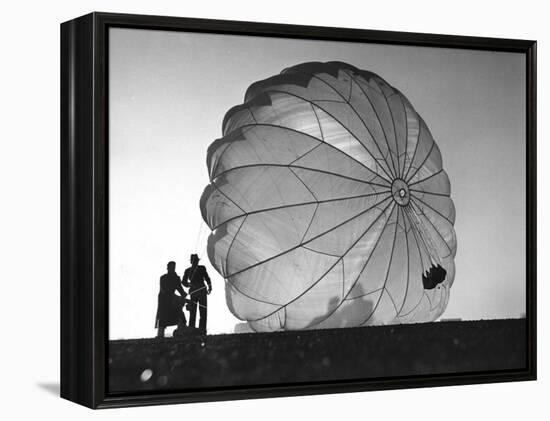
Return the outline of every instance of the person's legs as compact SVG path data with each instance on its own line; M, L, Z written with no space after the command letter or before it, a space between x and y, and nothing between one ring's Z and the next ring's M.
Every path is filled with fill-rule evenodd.
M205 333L206 333L207 319L207 295L205 294L201 294L198 301L199 305L199 312L200 318L199 325L199 329Z
M158 330L157 337L160 338L164 338L165 334L165 327L159 324L158 326Z
M191 302L189 305L189 327L194 328L195 328L196 317L197 307L197 297L191 294L190 298Z

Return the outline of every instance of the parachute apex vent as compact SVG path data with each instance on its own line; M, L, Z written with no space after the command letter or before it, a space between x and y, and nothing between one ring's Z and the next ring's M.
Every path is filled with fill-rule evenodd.
M394 200L398 205L403 206L407 206L410 201L410 195L409 188L406 182L403 179L397 178L393 181L391 191L392 189L392 195Z

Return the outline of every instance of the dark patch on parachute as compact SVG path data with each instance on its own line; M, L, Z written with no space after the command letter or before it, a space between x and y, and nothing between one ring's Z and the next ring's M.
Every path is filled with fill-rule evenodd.
M308 74L292 72L290 73L282 73L254 83L250 85L245 94L245 102L247 102L263 92L270 89L276 89L282 85L294 85L306 88L313 76Z
M447 271L442 267L438 264L437 266L432 266L426 273L422 275L422 280L424 289L429 290L434 289L437 285L441 283L445 280Z
M243 104L232 107L225 115L223 120L222 127L222 131L225 137L228 133L226 128L229 121L236 114L243 111L250 113L250 114L254 120L254 117L252 113L251 108L258 107L267 107L272 105L271 95L267 92L262 92Z
M307 62L287 68L288 69L283 70L283 74L301 73L309 76L310 78L317 74L322 73L326 73L336 78L338 77L339 69L336 62L329 62L325 63L317 62ZM350 67L350 65L345 65Z

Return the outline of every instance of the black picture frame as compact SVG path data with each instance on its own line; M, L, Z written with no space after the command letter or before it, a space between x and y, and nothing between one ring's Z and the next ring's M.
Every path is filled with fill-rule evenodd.
M120 14L95 12L61 24L61 397L92 408L100 408L316 394L528 380L536 380L536 41L378 31L323 27ZM526 238L526 345L527 359L524 369L395 378L384 378L301 384L284 384L255 387L236 387L185 392L161 393L157 392L111 395L107 389L108 317L108 169L108 29L116 27L256 36L453 48L525 53L526 85L526 200L527 215Z

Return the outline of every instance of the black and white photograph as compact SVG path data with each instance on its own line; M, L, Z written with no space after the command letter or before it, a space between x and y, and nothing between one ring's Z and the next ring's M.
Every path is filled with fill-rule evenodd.
M443 421L511 421L544 419L547 407L550 306L546 304L549 265L550 145L548 141L550 29L543 2L400 0L369 2L354 1L151 0L6 1L2 34L2 129L0 231L2 284L0 374L1 416L4 420L107 421L357 421L414 421L431 417Z
M447 374L522 369L527 365L526 284L526 67L523 53L125 28L112 27L108 34L108 173L109 262L108 271L108 389L110 393L177 390Z

